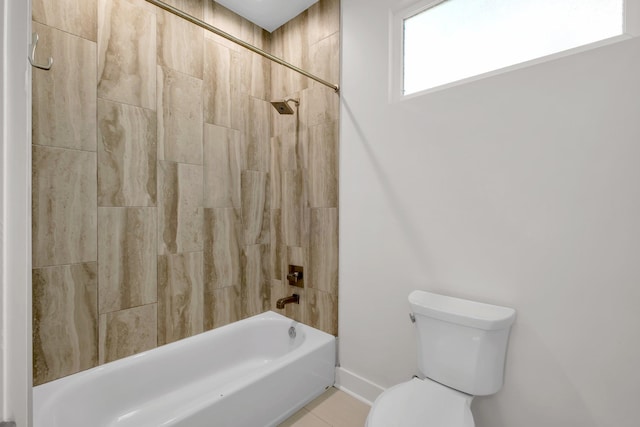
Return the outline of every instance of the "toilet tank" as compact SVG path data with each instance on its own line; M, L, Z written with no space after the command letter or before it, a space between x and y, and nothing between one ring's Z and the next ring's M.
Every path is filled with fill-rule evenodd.
M418 365L420 370L426 377L457 390L476 396L493 394L502 388L505 359L510 328L515 319L515 309L461 299L423 291L413 291L409 296L409 302L415 318L418 342Z

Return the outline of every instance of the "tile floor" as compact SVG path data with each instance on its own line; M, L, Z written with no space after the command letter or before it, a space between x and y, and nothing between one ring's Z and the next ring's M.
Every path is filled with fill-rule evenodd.
M363 427L370 408L370 406L335 388L331 387L323 394L307 405L284 422L278 427Z

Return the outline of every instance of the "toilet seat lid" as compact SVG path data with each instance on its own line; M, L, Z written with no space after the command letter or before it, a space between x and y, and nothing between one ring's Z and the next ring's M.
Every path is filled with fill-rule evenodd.
M472 396L459 392L428 379L423 380L415 378L407 382L399 384L389 389L379 396L374 403L367 420L367 427L474 427L474 423L470 408Z

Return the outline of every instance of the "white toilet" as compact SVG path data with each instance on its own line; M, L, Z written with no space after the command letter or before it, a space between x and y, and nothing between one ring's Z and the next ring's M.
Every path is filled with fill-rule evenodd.
M477 395L489 395L495 393L502 387L505 358L510 328L515 318L515 309L492 305L421 291L414 291L408 296L417 329L418 345L418 366L425 379L416 378L389 388L376 399L368 416L366 427L475 427L470 407L473 397Z

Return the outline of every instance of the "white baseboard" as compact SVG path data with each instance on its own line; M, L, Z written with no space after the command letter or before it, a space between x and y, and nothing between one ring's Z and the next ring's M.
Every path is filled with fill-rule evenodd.
M386 389L360 376L341 367L336 367L335 382L335 387L363 402L371 406L375 399Z

